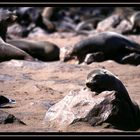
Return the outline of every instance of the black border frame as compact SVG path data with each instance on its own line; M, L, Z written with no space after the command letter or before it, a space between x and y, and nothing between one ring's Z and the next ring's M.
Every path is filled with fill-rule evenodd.
M112 7L117 6L121 6L123 7L128 6L132 7L133 6L138 6L138 3L140 6L140 0L139 2L132 0L134 1L129 2L129 1L121 2L109 0L104 2L101 0L95 0L92 2L91 2L87 0L80 2L80 0L75 0L67 1L63 2L62 0L53 0L53 3L52 0L41 0L40 2L36 0L31 1L29 0L18 1L12 0L1 0L0 3L0 7L13 6L21 6L22 8L23 4L25 6L42 6L47 5L52 6L56 5L71 6L79 7L84 5L85 6L89 6L89 7L94 5L95 6L108 6ZM116 138L125 137L129 138L133 137L137 138L140 137L140 130L139 132L135 132L136 131L132 132L88 132L90 133L86 132L0 132L0 137L36 137L34 138L43 137L73 137L92 137L101 138L99 137Z

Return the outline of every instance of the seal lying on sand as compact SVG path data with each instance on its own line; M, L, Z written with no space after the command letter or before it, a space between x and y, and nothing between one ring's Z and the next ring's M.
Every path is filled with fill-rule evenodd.
M15 46L9 44L3 41L1 37L0 39L0 62L5 61L12 60L10 59L15 59L30 60L34 60L34 58L27 53L20 49L15 47Z
M134 119L135 121L137 117L138 119L139 111L138 113L139 108L137 104L134 104L130 98L130 97L125 87L118 77L111 73L111 72L104 69L96 69L92 71L88 74L86 81L86 86L92 91L96 91L94 92L100 93L104 91L110 91L114 90L118 92L118 96L122 97L129 105L131 109L133 111L134 117Z
M59 47L58 47L54 44L50 42L46 41L37 41L21 39L16 39L12 40L7 40L8 43L13 45L22 50L23 50L35 58L39 59L37 60L48 61L54 61L59 60L60 51Z
M139 52L140 54L140 45L124 36L120 34L113 32L101 32L103 33L98 33L93 36L94 37L88 38L79 42L75 44L73 48L67 52L66 53L63 61L65 62L75 57L76 56L79 62L80 63L84 62L84 60L87 54L92 53L98 52L102 52L104 55L105 60L111 59L116 60L116 61L121 59L121 58L125 56L131 52Z

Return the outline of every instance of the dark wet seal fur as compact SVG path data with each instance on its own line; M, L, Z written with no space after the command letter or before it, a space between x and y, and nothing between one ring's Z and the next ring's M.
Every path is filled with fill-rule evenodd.
M134 120L139 122L139 120L137 120L137 119L139 115L139 109L138 105L133 102L132 101L125 87L121 81L120 81L118 77L111 73L111 72L104 69L96 69L92 71L87 75L86 84L86 86L92 91L98 92L96 93L99 94L104 91L113 91L113 90L118 92L119 96L125 100L129 105L134 115Z
M31 55L33 57L39 59L37 60L48 61L55 61L61 59L59 58L60 56L60 50L58 46L50 42L46 41L37 41L33 40L19 39L15 39L13 40L7 40L8 43L15 46L20 49Z
M119 59L118 56L123 56L132 52L137 51L135 52L140 52L140 45L137 43L122 35L114 32L101 32L103 33L98 33L93 36L93 37L85 39L85 40L80 41L74 45L74 47L70 50L66 54L64 58L64 62L68 61L69 60L73 59L74 56L76 56L80 63L84 62L86 55L90 53L103 52L105 59L106 60L111 59L115 60Z

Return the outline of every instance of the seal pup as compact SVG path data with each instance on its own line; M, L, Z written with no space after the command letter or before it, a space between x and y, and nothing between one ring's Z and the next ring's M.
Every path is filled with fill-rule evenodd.
M10 99L2 95L0 95L0 107L2 107L8 104L15 104L17 102L13 99Z
M15 39L11 40L7 40L7 44L8 43L15 46L20 49L26 52L35 58L39 59L37 60L46 61L54 61L59 60L60 50L58 46L50 42L46 41L37 41L33 40L19 39Z
M135 52L140 52L140 45L137 43L122 35L118 33L107 31L109 32L104 32L95 34L94 36L80 41L73 46L72 49L71 49L65 53L65 55L63 59L64 62L66 62L76 57L78 58L79 64L83 62L87 54L91 53L102 52L104 55L105 60L113 59L114 60L121 59L119 58L122 54L122 57L127 54L131 52L137 51Z
M31 61L35 59L34 58L24 51L20 49L15 47L15 46L9 44L3 41L1 37L0 38L0 62L5 61L7 61L13 59L29 60Z

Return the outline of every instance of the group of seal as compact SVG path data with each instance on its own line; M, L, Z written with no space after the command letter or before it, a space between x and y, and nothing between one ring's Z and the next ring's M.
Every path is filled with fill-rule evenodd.
M139 56L140 52L140 45L137 43L122 35L118 33L112 32L107 31L109 32L105 32L97 33L92 37L80 41L73 46L72 49L67 52L66 53L63 61L66 62L76 56L79 62L79 64L83 62L84 62L85 58L86 58L87 54L95 54L91 56L93 57L91 61L90 59L90 63L96 61L94 60L99 60L99 61L103 60L107 60L111 59L121 63L123 63L123 59L122 58L130 54L131 53L136 52ZM100 53L101 59L98 58L98 56ZM91 57L89 58L91 59ZM95 59L94 57L95 56ZM97 58L99 59L96 59Z
M21 59L30 60L28 59L32 60L33 58L28 54L20 49L16 48L16 47L5 42L6 41L6 37L7 27L15 22L16 18L16 15L12 12L11 12L8 10L4 10L0 9L0 32L1 30L0 35L0 62L2 61L6 61L12 59Z
M5 61L7 61L13 59L17 59L28 60L33 61L37 59L43 61L52 61L59 60L59 52L60 54L59 48L58 46L50 42L46 41L38 41L18 39L6 40L7 30L8 26L12 24L16 21L16 17L15 13L11 12L12 11L0 9L0 31L1 29L0 38L0 62Z

